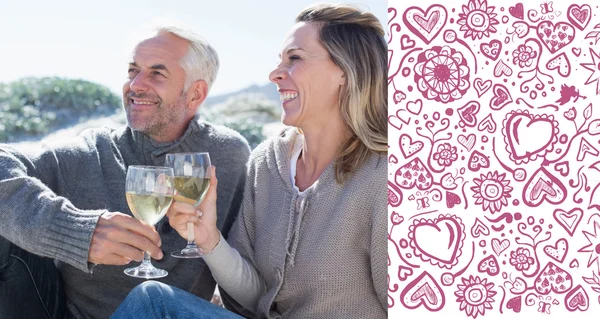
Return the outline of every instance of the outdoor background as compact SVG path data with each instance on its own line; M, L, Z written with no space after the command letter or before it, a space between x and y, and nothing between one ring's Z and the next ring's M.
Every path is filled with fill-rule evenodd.
M236 129L254 146L281 127L279 123L280 111L279 95L274 85L269 82L268 75L277 62L284 36L294 23L295 16L304 8L315 2L310 0L290 1L264 0L251 2L247 1L122 1L110 0L98 2L65 0L61 1L0 1L0 69L0 142L8 142L20 147L35 147L43 137L49 140L69 137L88 127L106 126L117 127L125 124L125 118L122 112L121 89L127 75L127 62L137 35L153 21L166 20L184 23L204 36L217 50L221 63L219 74L206 102L199 111L209 121ZM379 0L351 2L375 13L385 27L387 23L387 2Z

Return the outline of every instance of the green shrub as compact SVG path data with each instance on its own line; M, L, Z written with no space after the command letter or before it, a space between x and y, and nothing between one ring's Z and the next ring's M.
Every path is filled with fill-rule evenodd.
M48 77L44 78L27 78L5 84L0 84L0 142L12 142L17 140L21 137L40 137L63 126L83 122L93 117L112 114L121 107L121 98L114 94L106 87L86 81L60 78L56 77Z
M265 137L262 132L264 124L275 121L279 121L281 111L278 105L273 102L266 99L263 95L251 94L242 94L229 98L226 102L214 105L206 106L202 106L199 113L208 121L215 124L223 125L237 131L246 138L251 147L254 148L263 141Z

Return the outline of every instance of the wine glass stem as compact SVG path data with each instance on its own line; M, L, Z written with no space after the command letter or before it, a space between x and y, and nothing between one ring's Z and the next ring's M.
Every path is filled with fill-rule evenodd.
M188 223L187 224L187 245L190 246L195 246L195 241L194 243L195 238L194 231L194 224L190 222Z
M147 251L146 253L144 250L144 257L142 262L140 266L140 267L149 268L153 268L153 265L151 264L151 260L150 256Z

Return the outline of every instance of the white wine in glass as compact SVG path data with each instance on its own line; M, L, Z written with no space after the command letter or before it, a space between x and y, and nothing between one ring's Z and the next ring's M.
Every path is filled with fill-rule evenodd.
M210 169L211 165L209 153L202 152L200 153L171 153L166 155L165 166L173 168L174 172L174 185L176 192L174 197L175 201L187 203L194 206L198 206L201 203L208 191L210 183ZM181 250L175 251L171 255L177 258L197 258L202 257L202 250L195 244L194 227L193 223L187 223L187 246Z
M168 167L142 166L133 165L128 167L126 182L126 197L128 205L133 214L137 219L145 222L153 226L165 216L171 204L174 195L173 180L173 169ZM148 253L144 251L144 258L141 264L137 267L124 269L125 274L133 277L150 279L166 277L168 273L166 270L155 268L151 263L150 257Z

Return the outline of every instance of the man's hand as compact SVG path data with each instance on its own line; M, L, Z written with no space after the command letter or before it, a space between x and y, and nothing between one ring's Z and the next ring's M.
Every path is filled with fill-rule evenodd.
M131 260L140 261L143 259L143 251L149 252L152 258L159 260L163 258L163 254L160 248L161 242L159 235L153 227L125 214L113 212L109 212L102 215L99 220L93 235L89 251L88 262L96 264L119 265L128 264Z

